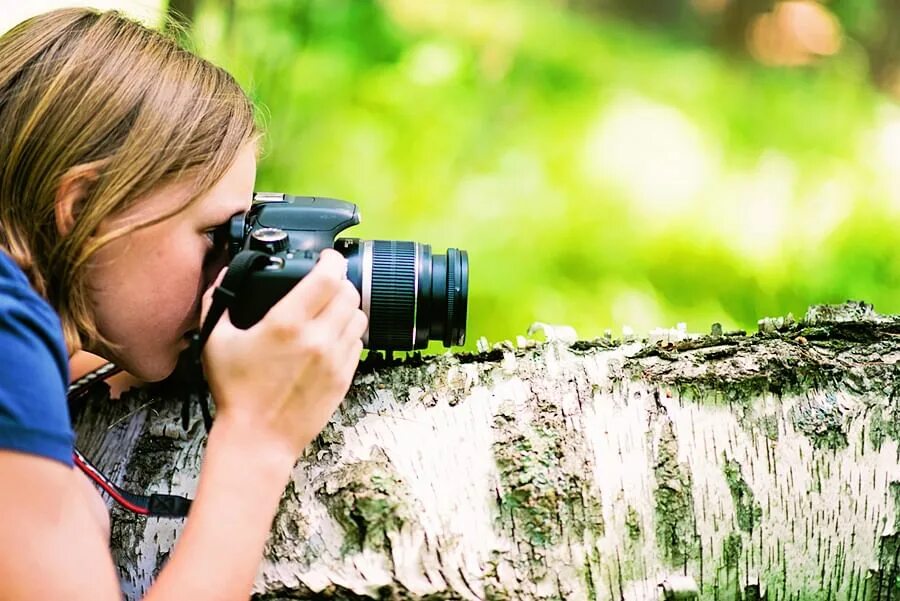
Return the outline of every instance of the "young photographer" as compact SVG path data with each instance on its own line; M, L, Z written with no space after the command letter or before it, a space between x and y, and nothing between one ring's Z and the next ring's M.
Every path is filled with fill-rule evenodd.
M210 232L234 213L248 209L254 182L258 138L250 102L229 74L180 48L173 40L114 13L68 8L29 19L0 38L0 599L106 600L122 597L108 545L109 522L97 491L72 465L73 437L66 404L69 356L83 349L113 362L143 381L158 381L169 375L210 303L209 287L225 266L225 250L213 246ZM356 289L345 279L346 260L329 248L314 268L252 328L243 331L220 319L204 349L203 368L218 410L202 466L198 491L181 538L145 599L248 599L270 524L296 458L324 425L346 393L359 358L367 322Z

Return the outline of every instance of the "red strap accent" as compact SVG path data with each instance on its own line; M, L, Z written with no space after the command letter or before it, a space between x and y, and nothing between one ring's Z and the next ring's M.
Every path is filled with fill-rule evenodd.
M120 494L113 485L112 485L94 469L89 465L83 461L79 453L75 451L73 458L76 464L81 470L118 503L132 512L144 515L149 515L149 509L131 503Z

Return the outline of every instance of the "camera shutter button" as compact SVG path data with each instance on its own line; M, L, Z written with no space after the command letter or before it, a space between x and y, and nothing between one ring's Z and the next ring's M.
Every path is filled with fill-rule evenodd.
M249 249L275 254L288 249L289 243L289 239L288 235L285 231L278 228L272 228L268 227L254 230L251 232Z

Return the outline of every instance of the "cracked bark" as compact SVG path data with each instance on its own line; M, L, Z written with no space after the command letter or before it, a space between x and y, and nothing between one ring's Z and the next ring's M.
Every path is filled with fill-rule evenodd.
M881 316L863 303L812 307L803 320L763 320L756 334L713 332L699 337L672 331L651 340L499 343L485 352L362 364L346 402L297 464L275 520L254 590L254 599L691 599L899 599L900 413L897 403L900 316ZM165 383L107 404L103 385L75 415L79 447L128 490L193 495L205 440L198 414L188 435L179 428L181 390ZM113 508L113 548L127 599L140 598L175 543L182 522L136 516Z

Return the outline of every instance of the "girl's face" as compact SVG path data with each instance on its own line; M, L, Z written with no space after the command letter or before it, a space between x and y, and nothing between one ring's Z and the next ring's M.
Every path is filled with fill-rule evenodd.
M251 201L256 172L256 149L254 144L249 144L240 151L235 161L218 183L188 208L157 224L139 229L108 244L93 256L89 268L89 294L99 332L121 349L86 349L102 356L145 381L158 381L168 376L174 369L179 355L188 345L187 334L199 327L201 296L227 261L222 250L213 248L209 231L226 221L234 213L247 210ZM187 185L176 183L154 191L125 212L114 217L99 229L102 234L134 222L141 222L166 213L184 204L188 193Z

